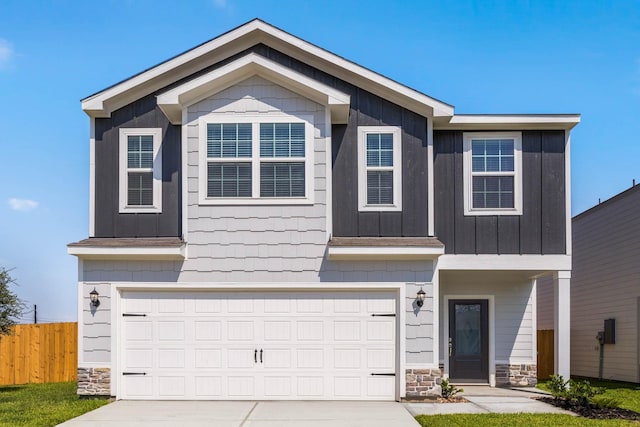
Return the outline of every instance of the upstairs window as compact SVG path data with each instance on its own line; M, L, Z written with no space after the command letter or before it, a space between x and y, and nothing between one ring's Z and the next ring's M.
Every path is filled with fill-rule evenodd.
M464 189L465 215L521 215L522 209L521 132L496 132L494 133L464 133L464 156L465 175Z
M161 128L122 128L119 134L119 213L156 213L161 212L162 168L161 149Z
M360 126L358 130L358 199L360 211L400 211L402 198L401 149L401 132L399 127L379 126Z
M313 187L313 127L310 122L293 117L267 116L255 118L244 116L242 121L234 122L224 116L219 119L210 116L201 118L200 125L204 132L201 136L206 142L206 154L201 157L205 171L206 181L202 182L200 204L311 204Z

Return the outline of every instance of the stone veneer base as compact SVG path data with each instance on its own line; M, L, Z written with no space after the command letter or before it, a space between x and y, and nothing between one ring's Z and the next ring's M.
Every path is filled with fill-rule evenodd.
M438 368L436 369L406 369L406 398L412 398L430 396L439 396L441 393L441 386L442 370Z
M496 364L496 386L533 386L537 385L537 365L533 364Z
M111 396L110 372L110 368L86 368L78 367L78 377L77 381L78 383L77 394L81 396Z

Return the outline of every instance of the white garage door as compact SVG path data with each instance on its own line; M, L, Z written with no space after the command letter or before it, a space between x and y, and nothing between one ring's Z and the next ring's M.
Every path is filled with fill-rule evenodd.
M360 293L332 292L274 292L252 293L184 292L124 292L122 296L120 327L120 378L119 397L126 399L227 399L231 400L336 399L395 400L396 346L396 300L393 292L367 292Z

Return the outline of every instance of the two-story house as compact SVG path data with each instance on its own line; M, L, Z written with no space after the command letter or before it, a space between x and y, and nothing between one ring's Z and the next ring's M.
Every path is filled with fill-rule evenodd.
M256 19L81 101L90 119L90 237L69 245L69 253L78 257L79 394L107 394L125 399L369 399L394 400L436 392L443 375L458 383L529 384L536 382L536 277L554 275L558 373L569 375L570 194L569 167L570 130L579 122L579 115L456 115L452 106L403 85Z

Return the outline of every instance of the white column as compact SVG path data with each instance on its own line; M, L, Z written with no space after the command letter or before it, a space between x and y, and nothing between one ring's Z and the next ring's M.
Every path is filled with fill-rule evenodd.
M563 376L566 380L570 378L570 285L571 271L558 271L554 273L554 374Z

